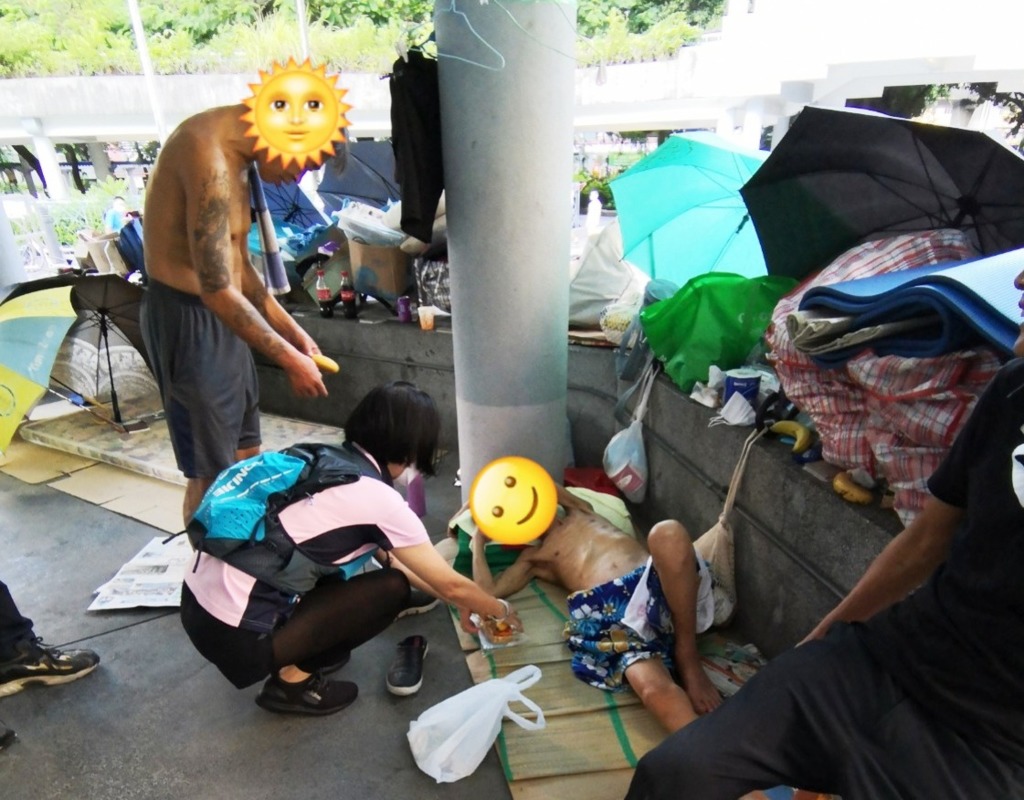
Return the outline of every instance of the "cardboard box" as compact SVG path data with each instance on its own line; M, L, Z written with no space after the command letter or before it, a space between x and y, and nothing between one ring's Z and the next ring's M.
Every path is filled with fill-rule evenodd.
M112 273L124 276L130 271L116 246L116 241L119 235L118 233L109 233L96 237L85 242L86 249L93 266L102 274L107 273Z
M377 247L349 241L349 252L354 284L357 292L388 301L393 302L411 286L412 282L410 271L410 256L397 247Z

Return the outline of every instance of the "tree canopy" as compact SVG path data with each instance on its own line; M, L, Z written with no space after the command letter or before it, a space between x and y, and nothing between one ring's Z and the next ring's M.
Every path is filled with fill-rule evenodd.
M300 40L294 0L138 0L154 69L159 73L247 72L266 67L269 60L296 54ZM126 0L77 0L73 15L66 0L0 0L0 78L57 75L139 74L141 70ZM613 63L668 56L697 38L701 29L720 16L724 0L580 0L577 10L580 63ZM418 40L426 39L434 8L434 0L307 0L309 43L314 60L344 71L385 70L394 59L394 45L400 38L415 34Z

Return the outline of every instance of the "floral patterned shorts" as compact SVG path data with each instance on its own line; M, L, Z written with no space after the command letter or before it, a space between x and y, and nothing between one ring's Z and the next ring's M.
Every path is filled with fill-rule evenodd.
M671 672L673 665L674 636L671 617L656 570L651 566L647 582L650 595L646 603L646 620L657 635L648 641L622 622L624 613L645 571L643 565L626 575L591 589L575 592L568 597L569 618L564 633L568 646L573 654L571 665L576 677L595 687L614 692L622 691L627 685L624 679L625 670L638 660L660 657Z

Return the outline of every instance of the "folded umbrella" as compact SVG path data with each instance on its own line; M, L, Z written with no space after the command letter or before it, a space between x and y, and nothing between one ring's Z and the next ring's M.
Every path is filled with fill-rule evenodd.
M619 218L625 258L655 278L663 278L682 285L692 277L713 271L735 273L748 278L766 274L764 257L739 190L759 168L769 154L739 147L712 133L695 132L671 136L654 152L632 166L610 184Z
M892 234L949 228L967 231L981 254L989 255L1024 246L1024 157L985 132L923 123L855 109L832 109L806 106L761 167L740 190L757 231L769 273L800 279L821 269L850 248L866 240Z

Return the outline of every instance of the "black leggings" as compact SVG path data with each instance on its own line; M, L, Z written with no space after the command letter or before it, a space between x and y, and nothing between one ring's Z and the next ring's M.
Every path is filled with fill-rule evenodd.
M307 673L336 663L352 650L379 634L392 623L400 610L407 604L410 590L408 579L399 569L384 568L355 576L347 580L325 580L304 595L289 618L269 635L230 626L215 618L199 605L186 584L182 588L181 621L193 644L203 657L212 663L238 688L250 686L282 667L294 664Z
M410 586L405 574L396 569L385 568L359 574L348 580L332 580L323 582L303 596L292 616L272 634L274 669L293 664L309 673L337 662L343 655L376 636L388 627L408 602Z

